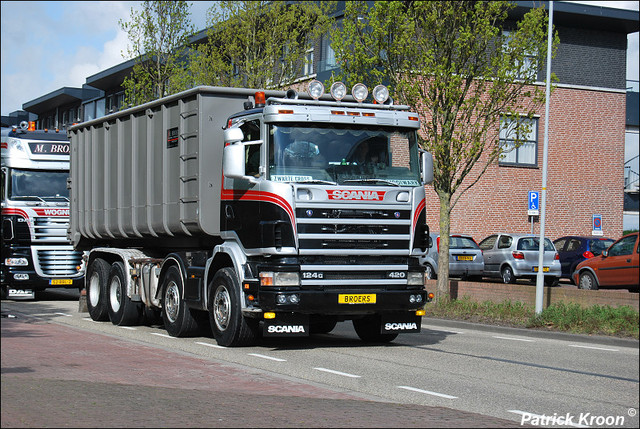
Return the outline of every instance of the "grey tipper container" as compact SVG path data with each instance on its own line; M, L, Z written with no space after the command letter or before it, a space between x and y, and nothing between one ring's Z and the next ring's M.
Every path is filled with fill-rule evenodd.
M252 98L257 90L241 88L198 87L169 97L125 110L71 127L69 133L71 144L71 165L69 182L71 199L69 237L76 248L84 249L107 243L113 245L120 241L128 246L143 245L172 246L179 247L205 243L216 239L220 233L220 199L222 171L223 129L229 116L234 113L243 111L243 104ZM284 97L284 91L265 91L267 97Z

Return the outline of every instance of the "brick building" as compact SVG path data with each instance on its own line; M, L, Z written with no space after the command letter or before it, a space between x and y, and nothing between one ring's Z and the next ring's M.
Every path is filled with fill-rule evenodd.
M625 121L626 117L626 67L627 35L639 30L638 12L554 1L554 24L561 38L558 52L552 63L552 71L559 77L559 83L552 95L549 134L546 222L546 235L553 239L565 234L591 234L593 214L602 215L603 235L616 238L622 234L623 226ZM539 232L539 218L532 224L527 212L528 191L541 191L544 131L546 119L542 105L529 142L513 156L490 168L480 181L464 195L452 213L451 231L469 233L479 241L487 235L500 231L519 232ZM65 128L75 122L97 118L120 108L123 101L122 81L132 70L135 61L130 60L88 77L83 88L63 88L23 104L23 110L38 115L39 127ZM328 80L337 67L328 37L323 37L307 54L310 62L302 72L301 79ZM438 231L439 215L439 201L434 191L427 188L427 221L432 230ZM508 24L512 24L531 8L548 2L517 1ZM191 38L191 43L201 43L207 35L205 29ZM538 78L542 86L545 71L541 69ZM334 18L339 21L343 15L339 9Z

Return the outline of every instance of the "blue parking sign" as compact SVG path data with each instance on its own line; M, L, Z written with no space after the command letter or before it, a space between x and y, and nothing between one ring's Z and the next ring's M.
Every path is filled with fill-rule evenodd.
M528 202L528 215L535 216L539 215L539 192L535 191L529 191Z

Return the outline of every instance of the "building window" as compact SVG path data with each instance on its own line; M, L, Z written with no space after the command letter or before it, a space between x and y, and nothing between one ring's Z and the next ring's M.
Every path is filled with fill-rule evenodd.
M314 60L314 49L315 48L311 47L305 51L304 62L302 75L305 76L309 76L313 74L314 66L313 62Z
M517 119L502 117L501 121L499 138L501 147L503 151L499 159L499 165L532 166L537 166L538 138L538 118L519 118Z
M534 68L535 60L537 56L537 52L526 52L522 60L516 60L515 63L517 67L517 71L515 77L522 79L537 79L537 70ZM508 53L509 51L509 44L513 36L511 32L504 30L503 33L504 38L503 47L503 52Z

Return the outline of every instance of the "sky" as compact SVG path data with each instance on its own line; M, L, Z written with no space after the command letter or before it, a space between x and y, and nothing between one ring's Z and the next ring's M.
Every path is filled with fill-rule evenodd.
M122 54L126 51L128 40L118 23L120 19L128 21L132 7L138 8L140 2L118 1L1 1L0 17L1 64L0 103L2 116L21 109L23 104L63 87L79 88L86 82L86 78L126 60ZM638 32L629 36L628 47L627 80L639 80ZM193 1L191 21L199 31L206 27L207 10L213 5L213 1ZM584 3L624 9L638 10L639 1L578 1Z

